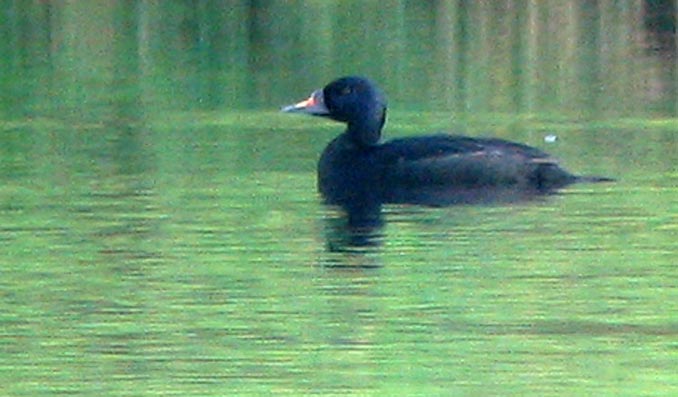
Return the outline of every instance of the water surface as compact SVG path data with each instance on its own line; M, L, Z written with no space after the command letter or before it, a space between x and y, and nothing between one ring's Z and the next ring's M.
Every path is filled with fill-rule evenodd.
M14 7L2 34L25 32L4 46L0 123L0 388L6 396L93 395L287 395L674 396L678 391L676 230L678 209L674 73L669 52L649 58L628 35L614 35L615 25L642 31L631 1L616 9L602 4L592 16L577 7L492 7L490 2L467 8L431 9L419 2L395 2L378 30L350 31L342 21L360 11L364 22L379 20L378 9L362 2L315 4L304 13L290 13L280 3L230 9L153 6L98 8L98 19L91 19L82 5ZM365 230L350 229L341 210L323 205L315 190L315 165L321 150L342 128L330 121L279 114L277 109L349 69L366 70L386 87L392 101L386 133L390 137L445 131L497 136L533 145L552 153L572 172L617 177L612 184L574 185L555 195L519 203L432 208L402 205L385 205L381 226ZM572 57L571 36L582 41L591 25L599 33L581 57ZM542 33L549 16L561 14L565 33ZM501 16L509 11L532 22L534 36ZM286 40L316 26L323 35L300 44ZM648 72L656 90L646 90L638 71ZM240 34L241 41L215 41L220 34ZM606 69L628 73L584 73L593 65ZM267 15L287 15L266 30ZM44 17L61 29L39 30ZM310 72L308 58L325 48ZM469 30L443 29L464 22ZM370 60L360 48L381 55ZM210 29L228 19L221 32ZM506 54L522 54L502 64Z

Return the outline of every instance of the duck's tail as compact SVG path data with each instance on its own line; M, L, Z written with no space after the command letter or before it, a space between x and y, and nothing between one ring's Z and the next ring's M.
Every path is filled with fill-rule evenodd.
M610 182L614 182L617 180L616 179L608 177L598 176L576 176L575 182L580 183L597 183Z

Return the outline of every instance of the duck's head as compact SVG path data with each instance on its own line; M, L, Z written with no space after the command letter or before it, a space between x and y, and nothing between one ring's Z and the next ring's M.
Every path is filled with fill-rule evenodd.
M347 123L347 134L357 143L364 146L374 145L378 143L385 120L387 107L385 97L377 87L368 78L353 76L338 78L321 89L314 91L309 98L296 104L284 107L282 111L308 114L330 118L334 120Z

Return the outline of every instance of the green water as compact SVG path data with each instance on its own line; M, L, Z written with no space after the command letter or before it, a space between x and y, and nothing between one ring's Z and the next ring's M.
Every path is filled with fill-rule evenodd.
M479 23L462 48L467 63L483 52L500 59L504 47L469 46L513 25L495 25L508 10L481 2L470 8L429 10L418 2L396 2L383 19L393 71L354 48L382 49L382 36L336 38L345 20L362 11L362 21L379 21L376 3L348 2L344 10L335 2L297 2L308 14L291 12L282 3L221 9L208 2L197 8L143 5L100 8L95 21L86 5L56 5L48 12L35 5L6 12L3 34L21 38L4 44L0 100L0 394L4 396L448 395L477 396L675 396L678 392L678 243L678 122L675 118L674 70L666 70L666 58L650 59L642 53L614 69L637 68L659 78L651 93L633 80L602 76L603 85L551 83L564 65L551 46L538 63L513 61L545 79L507 81L487 70L494 65L486 57L438 86L435 77L456 64L420 56L425 50L444 58L441 48L457 36L440 30L449 15ZM382 78L391 100L386 134L392 137L444 130L499 136L537 146L557 156L571 172L616 177L613 184L575 185L554 196L509 205L448 207L385 206L382 227L360 236L346 230L342 211L321 204L315 188L316 158L342 126L327 121L279 114L279 106L299 99L349 65L333 64L342 51ZM315 69L299 76L320 42L291 45L282 39L310 30L318 20L325 39L332 41ZM628 8L598 10L602 28L622 12L630 13L627 29L635 26L631 3L620 2ZM208 39L223 16L225 32L250 40L215 44ZM531 22L562 11L556 3L527 12ZM55 30L48 35L29 22L49 14ZM483 70L502 83L471 85L482 80ZM424 46L409 46L428 32L435 37ZM267 15L288 15L266 30ZM270 65L288 50L298 59ZM598 41L605 42L614 33L601 28ZM628 37L622 35L615 48L626 48ZM410 75L409 70L430 70L432 74ZM236 22L248 14L249 29ZM551 133L559 138L551 144L543 140ZM536 36L567 43L564 37Z

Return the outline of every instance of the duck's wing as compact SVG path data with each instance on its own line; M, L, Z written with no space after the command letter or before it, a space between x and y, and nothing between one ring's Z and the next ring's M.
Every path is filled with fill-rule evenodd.
M497 186L532 186L539 189L551 187L553 178L557 180L571 178L570 174L558 167L557 162L545 152L529 146L495 138L479 138L445 135L409 138L394 140L381 146L381 156L386 157L388 166L384 173L388 183L414 187L439 185L444 186L457 186L467 188Z

